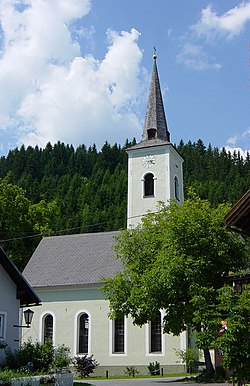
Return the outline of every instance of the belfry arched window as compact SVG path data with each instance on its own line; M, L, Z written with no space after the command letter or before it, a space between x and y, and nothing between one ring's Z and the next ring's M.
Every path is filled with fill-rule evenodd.
M155 139L156 137L156 129L150 128L152 129L148 129L147 131L148 135L148 140Z
M175 175L174 182L174 191L175 199L180 200L180 194L179 181L177 177Z
M154 175L151 173L149 173L144 176L144 195L145 197L150 196L154 196Z

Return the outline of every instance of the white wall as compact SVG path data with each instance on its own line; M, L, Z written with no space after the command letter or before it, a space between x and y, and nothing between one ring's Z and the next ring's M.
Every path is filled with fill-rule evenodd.
M98 289L86 289L42 290L35 289L42 302L42 306L33 308L34 315L31 327L28 334L24 335L26 340L30 335L34 341L42 339L42 322L43 316L50 312L55 316L54 341L54 345L64 344L71 349L71 356L76 355L76 347L77 325L76 321L77 315L81 312L87 312L90 319L89 333L90 341L90 349L89 354L93 354L96 360L103 366L110 366L147 365L151 361L158 361L163 365L176 365L178 360L175 354L174 348L180 348L180 338L164 334L163 337L163 354L148 354L148 330L147 326L140 328L133 325L131 318L127 318L126 350L125 354L112 354L111 344L112 340L110 324L111 322L108 317L109 309L109 303L103 299L102 294Z

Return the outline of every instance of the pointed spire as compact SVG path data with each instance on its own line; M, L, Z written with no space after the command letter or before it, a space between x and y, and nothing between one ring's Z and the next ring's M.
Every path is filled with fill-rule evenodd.
M156 49L154 48L155 51L153 56L154 62L149 94L147 110L142 141L146 141L154 139L158 139L163 140L170 142L170 134L168 130L164 109L158 74L157 66L156 61L157 57L156 53Z

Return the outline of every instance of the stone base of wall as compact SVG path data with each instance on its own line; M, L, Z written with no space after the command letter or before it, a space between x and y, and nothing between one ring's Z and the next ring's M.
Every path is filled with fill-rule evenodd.
M93 376L109 377L116 376L121 376L127 374L126 370L126 366L98 366L94 371ZM184 365L179 365L175 364L177 365L168 365L160 366L160 374L164 376L168 375L169 374L178 374L187 372ZM139 366L134 366L135 368L139 373L138 375L148 375L149 373L147 365L145 366L137 365Z

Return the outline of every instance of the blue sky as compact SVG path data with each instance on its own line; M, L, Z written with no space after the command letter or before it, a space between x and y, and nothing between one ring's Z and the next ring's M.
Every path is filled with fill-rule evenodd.
M172 142L177 144L181 139L195 141L201 138L208 145L232 149L241 149L243 155L250 147L249 99L250 85L250 1L216 0L210 2L199 0L1 0L0 5L0 155L6 155L9 150L21 145L44 147L49 140L52 144L59 141L76 146L84 143L88 146L94 143L100 148L104 142L124 144L126 138L140 140L145 116L149 84L153 62L153 46L157 48L157 61L166 114Z

